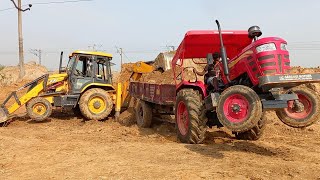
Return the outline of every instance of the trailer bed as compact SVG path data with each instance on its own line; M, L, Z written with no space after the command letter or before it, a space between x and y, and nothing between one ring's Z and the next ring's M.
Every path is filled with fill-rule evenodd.
M158 84L150 83L134 82L130 82L129 88L129 92L131 96L148 102L160 105L172 106L175 104L176 98L176 94L175 89L176 91L176 86L173 84Z

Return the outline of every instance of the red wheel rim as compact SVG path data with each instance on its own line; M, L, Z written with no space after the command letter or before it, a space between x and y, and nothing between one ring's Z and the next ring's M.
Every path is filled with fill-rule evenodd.
M249 102L247 99L247 98L240 94L233 94L226 99L223 105L223 108L225 116L227 119L229 121L233 123L239 123L244 121L248 118L249 112Z
M189 121L188 112L188 111L184 102L182 101L178 103L177 116L177 124L180 132L183 136L187 134L188 130Z
M313 106L311 99L307 96L303 94L301 94L295 93L298 95L299 101L300 102L303 104L304 108L305 109L301 112L296 112L296 110L294 108L294 101L288 101L288 108L285 108L285 111L288 117L295 119L302 119L306 118L311 114Z

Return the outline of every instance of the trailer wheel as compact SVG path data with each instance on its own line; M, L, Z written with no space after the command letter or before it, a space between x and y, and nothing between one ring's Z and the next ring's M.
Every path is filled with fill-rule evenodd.
M46 120L52 113L52 106L50 102L46 99L42 97L37 97L32 99L27 103L26 107L27 113L30 118L38 122L40 122Z
M255 127L262 116L262 106L261 101L258 95L251 88L241 85L236 85L230 87L223 91L219 99L217 109L216 109L219 121L225 127L229 129L234 132L244 132L249 130Z
M146 102L142 100L139 100L137 103L136 109L135 112L136 117L137 125L142 128L149 128L151 126L152 120L152 109L150 105Z
M320 113L319 109L320 107L319 102L320 104L320 98L315 91L312 90L308 88L299 86L301 87L295 87L289 90L288 92L290 91L298 95L299 101L303 106L302 110L299 111L295 106L293 101L288 101L288 108L277 110L276 113L280 120L285 124L289 126L297 128L301 128L309 126L316 122L320 117Z
M202 100L201 96L198 91L191 89L182 89L177 94L176 109L175 107L176 113L176 123L177 135L179 140L184 143L188 143L195 144L202 143L205 138L207 118L205 115L205 109Z
M79 106L81 113L86 119L97 120L102 120L108 117L108 116L111 112L113 105L112 100L108 92L102 89L98 88L92 88L83 93L81 97L80 96Z
M259 139L262 135L264 131L266 123L266 118L264 114L264 112L262 116L256 125L252 128L244 132L234 132L236 139L243 140L250 140L254 141Z

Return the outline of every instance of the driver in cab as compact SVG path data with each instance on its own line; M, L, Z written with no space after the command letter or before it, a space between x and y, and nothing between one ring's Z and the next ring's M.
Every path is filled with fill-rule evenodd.
M193 69L194 73L195 73L200 76L204 76L204 83L209 86L213 87L215 91L218 91L218 78L220 73L219 72L219 62L221 61L221 57L219 53L216 52L212 54L212 59L209 55L209 57L207 57L207 64L204 69L204 70L200 72L195 69Z

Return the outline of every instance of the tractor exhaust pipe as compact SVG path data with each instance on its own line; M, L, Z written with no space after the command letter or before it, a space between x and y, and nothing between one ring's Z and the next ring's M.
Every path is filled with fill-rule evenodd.
M60 59L59 68L59 74L61 74L62 70L62 65L63 55L63 51L61 51Z
M216 20L216 23L218 27L219 35L220 39L221 51L220 49L221 53L221 57L223 65L224 73L225 74L227 79L229 83L231 82L229 76L229 70L228 66L227 57L226 50L224 46L223 41L221 30L220 24L218 20Z

